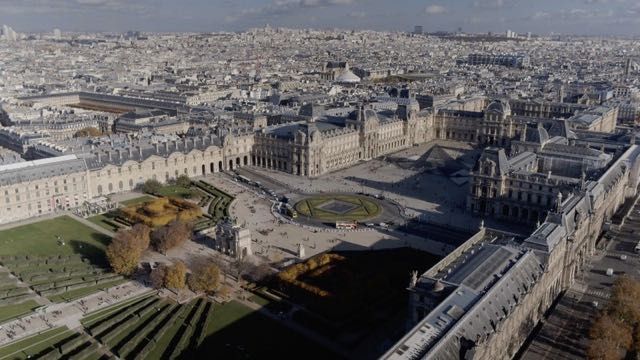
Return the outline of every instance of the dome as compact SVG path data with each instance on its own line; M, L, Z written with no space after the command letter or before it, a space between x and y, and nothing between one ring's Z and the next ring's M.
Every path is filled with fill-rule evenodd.
M361 79L350 70L346 69L341 72L341 73L335 80L335 82L342 83L359 83Z
M494 100L488 106L486 110L488 112L497 112L502 114L509 115L511 114L511 110L509 104L506 102L502 100Z

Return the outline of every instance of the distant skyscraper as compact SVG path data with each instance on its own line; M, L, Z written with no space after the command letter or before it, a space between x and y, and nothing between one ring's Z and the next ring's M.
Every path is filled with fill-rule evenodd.
M631 59L629 58L627 58L625 64L624 71L624 75L627 76L630 74L631 64Z
M414 34L418 34L419 35L423 34L423 26L419 25L416 25L414 28Z
M18 37L18 34L10 27L6 25L3 25L2 30L2 36L1 38L7 41L17 41Z
M61 38L61 30L56 28L56 29L53 30L53 33L54 37L56 40L60 40Z

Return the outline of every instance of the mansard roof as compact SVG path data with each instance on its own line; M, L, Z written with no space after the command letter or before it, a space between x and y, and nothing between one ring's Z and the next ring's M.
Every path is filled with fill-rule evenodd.
M84 160L79 158L75 155L66 155L57 157L16 163L0 166L0 186L3 186L43 179L70 174L73 173L86 171L87 166Z

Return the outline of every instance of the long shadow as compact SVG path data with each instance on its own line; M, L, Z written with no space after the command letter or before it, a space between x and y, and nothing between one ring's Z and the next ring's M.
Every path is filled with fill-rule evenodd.
M256 312L252 312L225 326L206 338L198 348L180 357L182 360L213 358L235 360L258 359L308 359L312 360L343 359L340 355L334 353L323 346ZM213 321L217 321L215 311Z
M108 264L104 253L104 250L92 244L88 243L78 240L70 240L68 243L71 248L73 249L74 253L79 254L88 259L93 266L105 267ZM109 237L105 236L108 242Z

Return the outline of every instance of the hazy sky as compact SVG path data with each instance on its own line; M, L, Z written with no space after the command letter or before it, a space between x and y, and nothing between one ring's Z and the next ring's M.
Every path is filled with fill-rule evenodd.
M121 31L130 30L153 31L200 31L239 30L269 24L276 26L325 28L329 27L410 31L414 25L423 25L426 31L462 29L469 32L500 32L510 29L518 32L551 33L640 35L640 0L458 0L436 1L411 0L126 0L0 0L0 24L10 25L17 31L49 31L54 28L71 31Z

